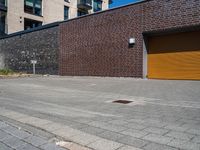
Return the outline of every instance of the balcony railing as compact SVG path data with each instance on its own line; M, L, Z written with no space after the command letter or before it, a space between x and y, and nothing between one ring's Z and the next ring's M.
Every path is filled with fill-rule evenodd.
M81 9L88 10L92 9L92 0L78 0L77 7Z
M7 0L0 0L0 11L7 11Z

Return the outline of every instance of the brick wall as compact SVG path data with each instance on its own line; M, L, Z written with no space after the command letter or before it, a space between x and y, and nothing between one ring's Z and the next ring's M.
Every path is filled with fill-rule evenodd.
M59 73L62 75L105 76L142 77L143 73L143 32L166 30L173 28L177 28L195 25L200 25L200 0L150 0L148 1L99 13L76 19L61 23L59 27L60 29L60 46ZM134 47L130 48L128 44L128 40L131 36L136 38L136 44Z
M6 38L0 40L0 67L3 68L9 68L16 71L27 72L29 73L32 72L32 64L30 64L30 60L35 59L39 62L36 65L36 73L47 74L58 74L58 49L59 45L58 38L58 26L54 27L48 28L47 29L37 30L33 32L22 34L17 34L13 36Z

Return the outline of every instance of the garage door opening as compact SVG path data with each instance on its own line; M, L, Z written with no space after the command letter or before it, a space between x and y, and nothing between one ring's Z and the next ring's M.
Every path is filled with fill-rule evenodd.
M147 68L148 78L153 79L169 79L190 80L200 80L200 31L196 31L194 32L189 32L172 34L168 35L158 36L153 36L148 38L148 45Z

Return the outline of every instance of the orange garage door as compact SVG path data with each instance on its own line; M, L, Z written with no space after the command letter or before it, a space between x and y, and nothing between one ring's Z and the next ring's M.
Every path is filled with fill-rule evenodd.
M160 36L149 37L148 45L148 78L161 79L185 79L200 80L200 31L195 31L197 32L191 32L175 34Z

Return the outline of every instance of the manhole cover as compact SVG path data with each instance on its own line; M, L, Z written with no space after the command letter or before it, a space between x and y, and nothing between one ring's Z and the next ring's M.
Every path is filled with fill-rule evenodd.
M133 102L134 101L124 100L115 100L117 101L113 101L113 103L117 103L126 104Z

